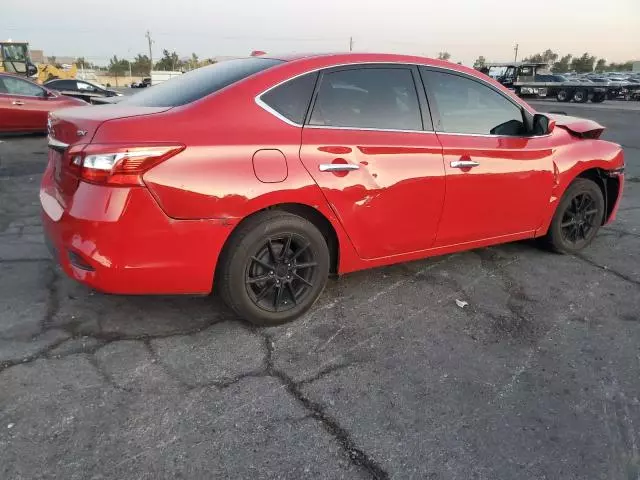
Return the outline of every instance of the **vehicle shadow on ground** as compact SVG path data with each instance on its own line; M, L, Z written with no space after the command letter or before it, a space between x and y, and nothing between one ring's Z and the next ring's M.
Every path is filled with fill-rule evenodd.
M254 326L240 318L225 304L215 291L207 296L128 296L103 294L67 278L58 268L52 265L48 286L50 294L55 300L47 321L48 327L64 329L70 336L89 336L106 341L126 339L142 339L178 335L189 335L203 330L217 323L228 321L238 322L252 331ZM542 248L538 241L528 240L510 244L505 247L493 247L460 254L444 256L357 272L338 278L330 278L324 291L316 303L308 313L288 325L295 329L297 325L317 324L322 322L323 311L335 309L338 304L365 304L373 302L382 296L388 296L392 302L402 294L396 291L402 283L412 284L421 279L419 287L428 286L430 278L436 285L442 280L435 277L426 277L424 272L436 269L447 276L447 263L454 258L457 264L464 263L464 258L482 258L483 268L492 268L491 263L498 263L497 248L506 249L506 255L516 257L519 251L537 253L547 258L557 255ZM461 287L454 284L448 286L454 293L457 288L463 296Z

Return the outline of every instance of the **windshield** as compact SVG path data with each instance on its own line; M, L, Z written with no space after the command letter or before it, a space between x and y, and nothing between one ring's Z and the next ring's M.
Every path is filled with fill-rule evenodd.
M180 76L175 77L159 85L154 86L143 92L135 95L119 103L131 105L155 107L173 107L187 104L206 96L258 72L265 70L283 62L279 60L262 58L244 58L225 61L197 69Z

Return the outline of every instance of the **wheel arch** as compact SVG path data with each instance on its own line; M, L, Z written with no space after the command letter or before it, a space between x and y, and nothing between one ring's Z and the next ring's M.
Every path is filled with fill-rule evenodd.
M578 174L570 183L569 185L578 178L584 178L592 180L600 187L605 203L605 215L603 219L603 224L606 224L611 215L616 204L620 193L620 181L619 177L610 177L605 169L596 167L587 169Z
M612 169L612 165L599 163L601 164L597 166L589 166L576 171L573 169L565 170L560 176L558 183L554 186L549 207L542 223L533 236L538 237L546 235L558 205L567 190L574 182L577 178L586 178L595 182L599 187L603 195L605 203L605 216L603 220L603 224L608 223L615 211L622 188L620 177L616 176L612 177L608 175L608 171ZM562 165L558 166L562 169Z
M296 215L312 223L321 233L326 240L330 255L330 273L335 274L339 273L340 251L342 245L336 228L329 218L315 207L303 203L289 202L284 202L275 204L253 211L245 216L238 222L234 225L221 250L219 258L223 257L233 243L234 233L243 225L258 214L265 211L274 210L278 210ZM218 266L223 262L218 261Z

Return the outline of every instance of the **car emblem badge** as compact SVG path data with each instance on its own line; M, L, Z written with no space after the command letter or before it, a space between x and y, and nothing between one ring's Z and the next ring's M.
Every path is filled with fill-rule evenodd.
M87 131L83 130L77 130L77 136L85 136L87 133Z

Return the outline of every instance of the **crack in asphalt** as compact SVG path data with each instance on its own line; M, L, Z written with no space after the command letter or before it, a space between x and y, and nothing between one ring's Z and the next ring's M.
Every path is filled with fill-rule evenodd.
M628 276L627 275L609 267L601 265L585 256L579 253L575 253L573 256L592 266L602 270L608 272L621 279L636 286L640 286L640 281L634 279Z
M117 390L122 391L128 392L132 392L133 389L121 386L114 380L111 376L100 364L95 355L87 355L87 359L94 368L103 381Z
M64 358L68 356L77 354L78 352L72 351L62 355L51 355L51 352L65 342L82 338L92 338L99 341L97 345L83 349L82 353L94 354L101 348L112 343L120 341L135 340L144 342L156 339L161 339L179 336L191 336L209 328L215 324L224 320L217 319L212 322L193 329L153 335L144 334L136 335L130 335L108 332L77 333L74 329L78 326L74 323L70 323L66 325L47 327L37 335L40 335L46 331L52 329L64 331L71 336L55 342L32 355L26 356L20 359L8 360L0 363L0 373L9 368L19 365L31 363L41 358ZM55 301L54 305L56 310L48 309L46 314L43 323L48 323L55 315L59 307L59 303Z
M58 293L58 284L59 276L57 268L51 262L47 269L47 273L50 277L46 286L48 293L48 297L46 311L41 323L41 330L42 332L46 331L60 308L60 301Z
M352 464L365 470L374 480L385 480L390 478L389 474L373 459L356 445L349 432L334 419L328 415L322 405L306 397L301 390L302 382L296 382L288 375L274 366L272 361L273 349L273 343L271 337L265 333L260 332L264 339L267 350L266 363L266 374L278 379L284 386L288 393L294 397L324 428L339 444Z
M188 390L192 387L185 382L166 365L159 356L151 343L151 339L145 339L142 343L146 348L149 353L153 363L157 365L167 376L178 383L184 389Z
M114 342L135 340L143 342L153 361L171 378L186 390L215 387L222 390L250 377L270 377L278 379L289 393L309 412L307 416L319 422L341 447L351 463L369 473L371 477L377 480L389 479L389 475L368 455L356 446L348 431L326 413L321 405L307 398L301 391L301 387L316 381L326 375L347 367L352 364L344 363L330 366L310 377L297 382L273 365L272 359L273 351L273 340L265 333L252 326L245 325L251 332L263 338L265 345L266 353L263 367L259 372L245 372L225 381L220 381L190 385L173 372L161 359L151 344L151 340L181 336L192 336L223 320L215 321L191 330L153 335L127 335L105 332L95 332L89 335L85 334L81 335L73 334L76 324L69 324L58 328L73 335L55 342L32 355L19 359L2 362L0 366L0 373L12 367L32 363L40 359L63 358L79 353L73 350L61 355L51 355L52 352L65 342L79 338L91 338L98 340L97 344L82 350L89 362L106 384L120 391L131 392L132 389L119 385L102 366L95 355L98 350ZM47 308L41 324L41 334L51 328L51 323L60 308L59 293L57 283L60 278L54 265L48 271L47 289L49 293Z
M640 234L639 233L629 232L625 230L612 227L605 227L602 232L613 232L617 234L618 238L622 238L626 236L630 236L640 238Z

